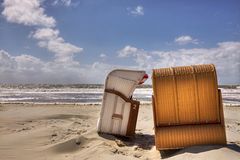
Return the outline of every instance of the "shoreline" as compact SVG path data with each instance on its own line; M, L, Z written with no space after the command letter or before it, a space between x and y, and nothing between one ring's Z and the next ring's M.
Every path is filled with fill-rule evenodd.
M51 103L33 102L0 102L0 105L9 104L24 104L39 105L75 105L80 106L95 105L101 105L102 103L103 102L98 102L94 103L96 102L82 103L69 103L55 102L57 103L53 102ZM223 103L223 106L226 107L240 107L240 104L235 104ZM140 101L140 105L152 105L152 102L144 102Z

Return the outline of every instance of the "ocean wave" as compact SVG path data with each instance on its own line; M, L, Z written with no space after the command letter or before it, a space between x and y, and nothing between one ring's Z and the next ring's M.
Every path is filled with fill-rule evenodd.
M71 88L75 86L73 84L72 86L66 85L60 85L56 87L56 85L48 85L42 86L36 85L32 85L22 86L24 85L16 86L10 87L12 86L4 86L0 85L0 103L54 103L52 104L58 103L65 104L63 103L70 104L86 104L84 103L92 104L96 104L101 103L102 99L103 91L103 85L95 85L89 84L91 85L75 85L78 88ZM226 87L221 88L222 92L223 102L226 104L233 104L240 105L240 87ZM151 87L147 86L146 88L142 87L136 89L133 95L133 98L139 100L143 104L147 104L151 103L152 93L153 92Z

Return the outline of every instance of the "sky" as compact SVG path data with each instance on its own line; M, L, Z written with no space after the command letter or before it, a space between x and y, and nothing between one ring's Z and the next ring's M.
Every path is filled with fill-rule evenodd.
M203 64L215 64L217 71L219 84L240 84L240 0L204 0L200 1L192 0L120 0L7 0L0 0L0 83L103 83L108 72L117 68L145 70L150 76L153 68L162 68L176 66ZM151 84L151 77L146 83Z

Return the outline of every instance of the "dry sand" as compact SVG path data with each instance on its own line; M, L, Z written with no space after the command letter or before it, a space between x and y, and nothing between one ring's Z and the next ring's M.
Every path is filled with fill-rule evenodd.
M136 137L129 139L110 135L100 134L96 133L96 124L100 109L100 105L48 105L26 104L0 104L0 160L7 160L11 159L26 160L31 159L38 160L66 160L82 160L86 159L93 160L116 160L143 159L147 160L156 159L215 159L219 160L226 159L240 159L240 107L224 107L228 146L201 146L189 147L184 149L171 151L160 152L155 149L154 144L154 138L152 114L152 109L150 105L141 105L140 108L136 132Z

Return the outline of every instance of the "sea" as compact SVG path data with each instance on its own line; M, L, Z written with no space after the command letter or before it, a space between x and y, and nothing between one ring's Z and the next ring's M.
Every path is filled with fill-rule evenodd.
M4 84L0 84L0 103L25 103L48 104L100 104L102 100L104 86L100 84L20 84L16 85ZM226 85L218 87L222 90L223 103L229 105L233 105L240 106L240 85ZM151 103L152 89L152 85L143 85L140 87L136 88L133 95L133 99L139 100L141 104L146 104Z

